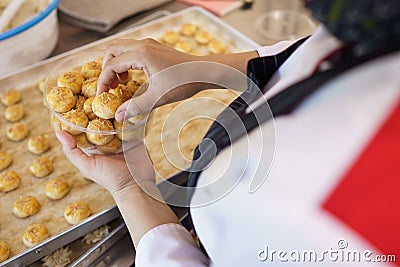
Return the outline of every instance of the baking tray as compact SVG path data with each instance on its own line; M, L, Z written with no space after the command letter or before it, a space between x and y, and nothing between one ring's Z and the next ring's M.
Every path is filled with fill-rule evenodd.
M228 52L235 52L253 50L260 46L207 11L199 7L192 7L136 27L67 52L12 73L0 77L0 91L15 87L18 88L24 88L35 85L44 78L49 71L64 58L78 53L83 51L98 50L103 49L111 42L119 38L134 38L139 39L148 37L160 39L162 33L168 30L173 30L183 23L188 22L195 23L208 30L213 36L217 36L225 42L229 44ZM109 208L90 217L79 224L68 228L38 245L19 254L0 264L0 266L21 266L29 264L49 254L58 248L63 246L91 231L111 221L120 216L116 205Z

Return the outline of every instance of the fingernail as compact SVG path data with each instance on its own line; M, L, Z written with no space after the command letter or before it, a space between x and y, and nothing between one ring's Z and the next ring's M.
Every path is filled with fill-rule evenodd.
M115 117L118 122L122 122L124 119L125 115L125 111L123 110L121 111L120 111L117 113L116 113Z
M55 135L56 135L57 138L61 143L63 140L60 134L61 131L56 131Z

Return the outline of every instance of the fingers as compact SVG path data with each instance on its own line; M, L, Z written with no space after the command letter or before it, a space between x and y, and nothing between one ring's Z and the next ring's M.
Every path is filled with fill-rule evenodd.
M85 174L88 170L94 169L95 165L94 158L92 157L87 156L86 154L81 151L81 149L77 148L76 143L73 137L64 131L58 131L57 130L56 135L61 144L65 155L69 161L78 168L81 172Z
M151 96L148 92L144 93L144 94L137 97L132 98L132 99L125 102L118 108L115 115L115 119L120 122L124 121L132 117L146 113L150 112L153 108L155 106L155 102Z
M113 60L113 59L131 51L135 49L138 43L137 40L130 39L128 40L118 40L106 48L105 53L103 59L103 69L98 81L97 94L107 91L109 87L115 88L118 83L118 79L117 74L125 73L132 67L132 63L126 62L124 64L120 64L123 62L118 62L118 71L116 71L114 65L112 68L108 67L109 62ZM134 60L134 57L127 60L130 61ZM127 78L127 73L126 77L122 74L125 78L125 81Z

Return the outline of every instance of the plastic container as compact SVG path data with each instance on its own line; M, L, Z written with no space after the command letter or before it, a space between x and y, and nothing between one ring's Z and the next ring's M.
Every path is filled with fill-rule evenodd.
M81 69L84 64L93 61L100 61L104 52L102 51L95 51L93 52L85 52L77 54L67 58L60 63L48 74L44 83L44 102L50 113L50 119L53 129L58 130L62 129L72 133L80 148L87 154L111 154L120 153L136 146L139 142L144 140L144 132L147 119L149 115L144 116L138 121L137 117L125 122L117 128L114 127L114 130L95 130L81 127L66 120L63 116L64 113L57 112L52 108L47 99L48 94L57 84L58 77L64 73L71 71L81 73ZM109 150L105 144L100 146L93 143L86 144L84 134L88 139L89 135L93 136L93 133L97 137L108 137L113 140L112 142L118 143L118 139L120 142L120 147L116 150ZM109 119L109 120L113 126L117 123L114 119ZM110 145L111 140L108 144Z
M59 28L57 14L57 6L60 0L49 0L48 6L41 12L24 23L0 34L0 76L13 72L39 61L49 56L57 44L59 32Z

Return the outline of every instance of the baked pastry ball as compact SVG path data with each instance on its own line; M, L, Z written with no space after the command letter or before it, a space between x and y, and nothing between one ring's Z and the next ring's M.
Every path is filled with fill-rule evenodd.
M196 33L197 29L196 25L194 25L190 23L186 23L182 25L180 29L181 34L182 34L186 36L192 36Z
M129 91L131 91L136 96L142 93L143 92L138 92L138 90L145 82L145 80L141 79L137 79L139 80L132 80L128 82L126 86L128 87Z
M180 37L178 33L174 31L166 31L162 36L162 41L167 44L172 45L173 45L178 41Z
M144 113L146 114L142 114L134 116L130 118L129 117L129 122L133 123L134 124L139 122L146 118L148 115L148 113Z
M85 113L89 119L89 120L93 120L97 118L97 117L93 112L92 108L92 104L94 99L94 97L90 97L85 100L83 109Z
M68 183L62 178L60 177L56 177L58 178L49 179L46 184L45 189L45 193L48 198L53 200L57 200L62 198L70 191L70 187Z
M61 127L61 123L60 121L56 116L52 115L50 121L51 126L55 131L59 131L63 129Z
M21 181L19 175L14 171L5 171L1 173L0 174L0 192L9 192L14 190L18 188L20 184Z
M124 122L120 122L116 120L114 120L113 123L115 130L119 131L116 135L117 138L121 140L123 140L123 134L121 130L122 130L124 126Z
M0 151L0 171L1 171L7 168L11 165L12 161L12 159L10 155L5 151Z
M91 212L90 208L88 204L82 201L78 201L76 202L71 203L65 208L64 212L64 216L67 222L68 223L72 225L76 224L82 221L90 216Z
M208 44L208 51L213 54L220 54L225 52L226 48L225 46L221 41L214 39L215 40L211 40Z
M53 110L57 112L62 113L66 112L70 110L74 107L76 102L76 98L71 90L67 88L63 87L55 87L51 89L46 98L48 103Z
M131 141L140 140L140 137L143 133L142 129L135 129L127 130L134 124L128 121L122 122L115 121L114 119L114 125L115 129L121 131L116 134L116 136L117 138L123 141ZM124 129L123 130L123 131L120 130Z
M114 128L112 124L109 120L99 118L93 120L88 123L87 129L99 131L110 131L114 130ZM103 135L95 133L87 132L86 133L87 138L92 144L99 145L104 145L110 142L111 142L114 137L114 135Z
M86 80L85 81L82 86L82 94L87 97L93 97L96 95L97 87L97 83L98 79L97 77L93 77Z
M4 114L6 120L10 122L14 122L18 121L22 119L24 115L24 110L22 105L18 104L14 104L7 107Z
M52 162L49 158L45 157L37 157L30 163L29 170L33 176L34 175L36 177L41 178L46 176L50 174L53 170L53 166Z
M44 224L38 223L34 223L30 225L24 230L24 232L22 238L23 243L26 247L30 248L34 246L48 238L50 235L48 230L45 226Z
M19 218L25 218L33 215L39 212L40 208L40 205L36 198L32 196L19 196L13 205L12 211L15 216Z
M106 119L110 119L114 118L116 110L122 103L120 99L116 96L112 94L105 92L104 92L99 95L95 96L92 103L92 109L94 113L94 114L100 118Z
M102 62L98 61L90 61L92 62L85 63L82 67L81 71L84 77L87 79L94 77L99 77L102 70Z
M0 240L0 263L6 260L10 257L11 250L8 244L4 241Z
M57 80L57 86L60 87L64 87L70 89L74 94L78 94L81 92L81 88L84 81L84 77L80 74L76 72L67 72L60 75Z
M111 142L108 143L104 145L98 146L97 147L98 150L106 154L111 154L115 153L121 148L122 144L121 140L119 138L115 137L114 137Z
M21 95L19 91L15 89L11 89L3 93L0 97L1 102L5 105L7 106L12 105L18 103L21 99Z
M40 80L40 81L37 85L38 90L43 93L44 91L44 86L45 80L44 79Z
M12 141L20 141L26 138L29 133L29 131L26 125L22 123L13 123L8 126L6 133L7 138Z
M186 53L190 52L192 49L192 45L187 41L179 41L181 42L177 42L174 47L177 50L181 52Z
M88 148L93 146L93 144L89 142L89 140L87 138L86 133L81 133L81 134L73 136L76 142L78 148L83 149Z
M28 142L28 149L31 153L36 154L41 154L47 151L49 148L50 147L48 139L44 136L33 136L35 137L31 137Z
M195 39L197 43L202 44L208 44L212 38L212 36L206 31L198 31L195 36Z
M85 102L87 98L85 96L79 95L77 98L76 102L75 109L80 111L84 111L84 102Z
M63 114L63 118L70 123L77 126L84 128L88 125L89 120L85 113L83 111L79 111L79 110L74 109L70 111ZM61 127L63 128L61 129L73 135L77 135L81 133L82 133L82 131L75 129L71 126L68 125L64 123L62 123Z
M137 89L136 87L136 90L133 86L131 87L126 85L120 84L115 88L109 90L109 93L114 95L118 97L121 102L122 103L132 98L134 95Z

